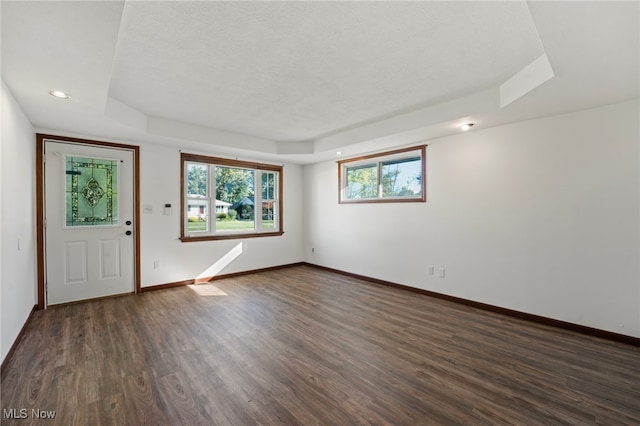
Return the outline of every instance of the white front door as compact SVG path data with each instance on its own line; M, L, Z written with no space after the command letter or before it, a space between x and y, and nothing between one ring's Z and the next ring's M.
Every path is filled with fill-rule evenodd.
M45 140L45 200L46 252L46 289L47 305L134 292L135 246L133 233L134 205L133 151L129 150Z

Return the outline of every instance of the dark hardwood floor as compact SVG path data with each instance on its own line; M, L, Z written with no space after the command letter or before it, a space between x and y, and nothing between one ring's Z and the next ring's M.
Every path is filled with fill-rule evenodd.
M119 425L251 425L460 424L465 425L494 424L542 425L569 424L640 425L640 348L515 319L395 288L373 284L307 266L296 267L216 281L212 283L67 305L37 312L1 379L2 424ZM56 411L54 420L39 420L34 414Z

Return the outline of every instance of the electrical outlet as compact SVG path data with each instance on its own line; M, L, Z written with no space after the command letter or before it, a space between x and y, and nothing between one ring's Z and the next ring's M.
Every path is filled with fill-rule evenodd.
M439 277L441 278L445 278L445 268L439 268Z
M435 274L435 267L433 265L429 265L431 266L428 266L428 274L432 276Z
M159 260L154 260L153 265L153 269L159 269L160 264Z
M313 246L311 249L312 254L313 253L315 253L315 249Z

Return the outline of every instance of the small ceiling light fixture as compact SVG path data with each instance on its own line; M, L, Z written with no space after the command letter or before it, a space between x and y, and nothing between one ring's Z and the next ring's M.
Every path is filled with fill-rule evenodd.
M69 94L63 91L57 90L53 90L49 92L50 95L61 99L70 99L71 97Z
M465 131L469 130L473 125L474 127L474 123L466 123L460 126L461 130Z
M338 154L338 156L342 154L342 152L341 151L337 151L336 154L337 156Z

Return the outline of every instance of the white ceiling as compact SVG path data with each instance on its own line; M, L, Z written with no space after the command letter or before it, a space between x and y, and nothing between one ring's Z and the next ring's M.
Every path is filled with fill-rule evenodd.
M415 143L458 132L457 125L471 119L477 129L636 98L639 94L640 12L639 2L425 2L173 2L139 1L82 2L11 2L2 0L2 77L38 131L99 138L158 143L188 149L306 164L335 157L337 149L348 155ZM73 97L66 102L47 95L52 89L67 90Z

